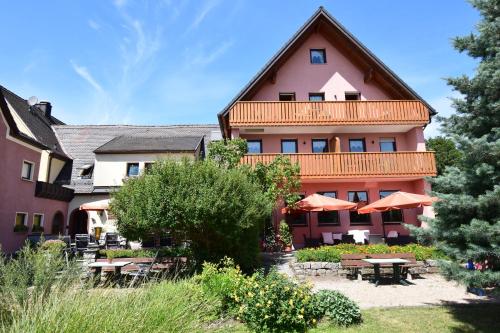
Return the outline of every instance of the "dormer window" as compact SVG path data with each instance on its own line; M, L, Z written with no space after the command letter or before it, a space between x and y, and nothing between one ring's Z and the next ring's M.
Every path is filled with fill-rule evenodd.
M309 93L309 101L313 102L324 101L325 99L325 94L323 93Z
M279 93L279 101L295 101L296 99L295 92L289 92L285 93Z
M93 168L94 167L92 164L88 164L81 167L80 173L79 175L81 179L90 179L92 178Z
M359 97L361 97L359 92L345 92L345 99L346 101L353 100L358 100L362 99Z
M324 49L311 49L310 52L310 60L311 64L326 64L326 50Z

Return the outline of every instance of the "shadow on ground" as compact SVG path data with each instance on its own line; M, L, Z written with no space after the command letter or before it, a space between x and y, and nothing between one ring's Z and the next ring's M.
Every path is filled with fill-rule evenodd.
M449 313L456 321L460 323L458 326L451 327L449 331L456 333L496 333L500 332L500 303L485 303L489 300L483 301L472 300L470 304L445 303L444 305ZM496 300L491 301L495 302Z

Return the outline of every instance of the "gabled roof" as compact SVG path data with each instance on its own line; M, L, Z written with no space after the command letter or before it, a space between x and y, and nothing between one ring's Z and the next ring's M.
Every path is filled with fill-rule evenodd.
M344 46L339 51L348 53L350 60L359 64L387 89L391 91L396 97L393 99L406 99L421 100L430 111L433 116L436 112L429 104L377 57L351 33L322 7L320 7L310 18L293 36L264 66L222 111L218 115L220 125L223 131L223 119L227 114L229 110L237 101L250 99L253 94L257 91L261 83L270 78L276 73L279 68L312 33L319 32L325 35L326 38L334 42L336 46Z
M125 153L141 153L164 152L195 152L203 141L203 136L178 136L170 137L162 135L156 136L124 135L115 138L111 140L94 150L94 153L99 154L106 153L110 154Z
M212 124L205 125L177 125L155 126L113 125L74 125L54 126L54 129L66 153L73 159L72 168L66 174L68 178L59 180L64 183L69 184L69 187L74 189L76 194L93 193L94 189L93 184L93 179L81 179L79 176L81 171L84 166L93 165L95 160L95 155L94 151L101 146L118 137L125 136L154 137L204 137L205 150L206 152L206 145L212 140L220 139L220 131L218 125Z
M49 150L55 155L60 158L67 160L68 158L62 149L56 136L51 126L64 124L59 120L52 116L47 116L36 106L30 106L26 100L4 87L0 85L0 108L5 116L10 128L12 136L41 149ZM15 112L33 135L32 137L21 131L18 127L11 112L9 104Z

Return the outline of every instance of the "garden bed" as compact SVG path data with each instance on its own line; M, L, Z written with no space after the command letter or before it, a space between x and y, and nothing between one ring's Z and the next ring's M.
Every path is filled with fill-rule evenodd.
M438 250L434 247L425 246L416 244L412 244L401 246L389 246L384 244L368 245L342 244L331 246L324 246L316 248L307 248L296 251L295 256L298 262L317 262L340 263L342 254L373 254L396 253L413 253L417 261L445 259L445 256Z

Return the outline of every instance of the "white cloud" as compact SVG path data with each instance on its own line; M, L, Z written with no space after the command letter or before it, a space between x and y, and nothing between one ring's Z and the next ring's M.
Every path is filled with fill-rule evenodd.
M207 16L216 6L220 4L221 0L208 0L203 2L203 4L197 13L194 20L193 21L189 27L186 32L188 32L197 28L204 20Z
M70 62L75 72L88 83L97 91L100 92L104 92L103 88L102 87L95 79L91 74L86 67L77 65L72 59Z
M117 8L121 8L125 6L127 4L127 0L114 0L113 3Z
M95 21L91 19L89 19L88 22L89 27L95 30L99 30L100 28L100 24Z
M213 49L208 51L202 46L199 47L198 50L191 51L190 49L186 50L186 54L185 54L187 65L197 65L204 66L209 64L215 61L225 53L226 53L229 48L234 44L233 41L225 41Z

